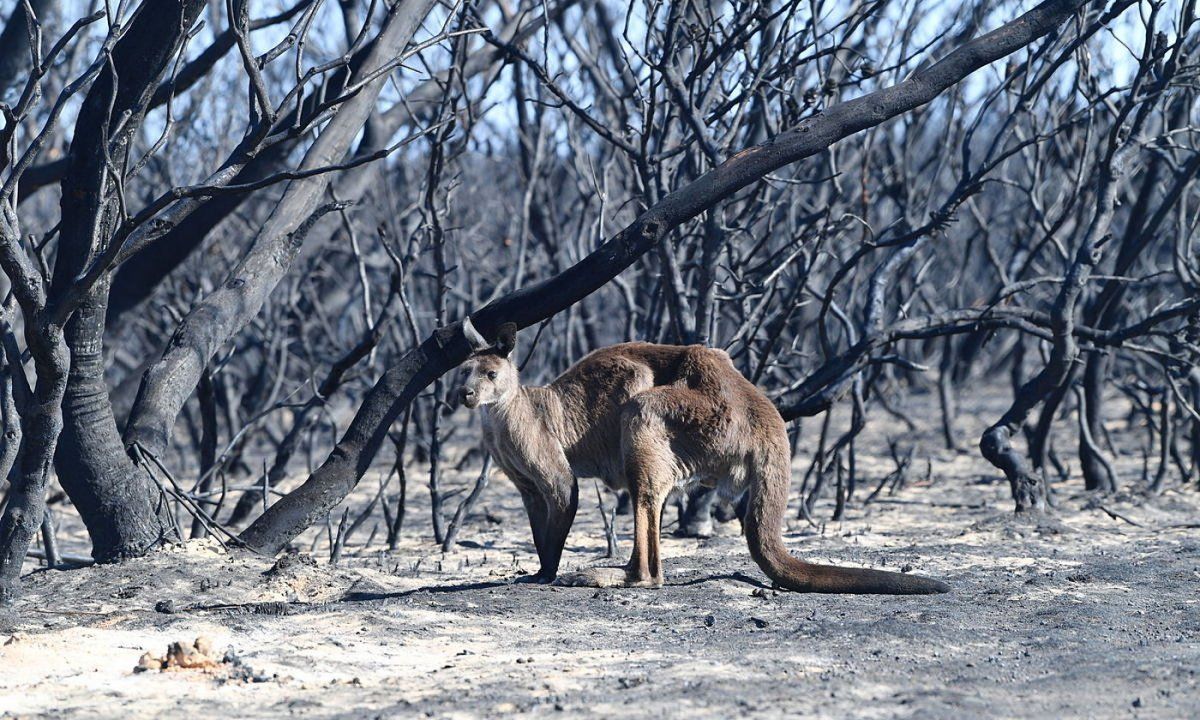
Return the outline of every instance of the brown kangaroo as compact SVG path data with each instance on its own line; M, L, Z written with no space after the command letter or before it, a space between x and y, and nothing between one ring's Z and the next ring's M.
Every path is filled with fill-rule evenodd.
M671 346L637 342L618 344L590 353L546 387L521 386L511 355L516 342L516 325L502 325L494 347L467 320L463 326L475 353L465 365L460 400L469 408L483 407L484 446L522 494L541 566L538 573L520 580L545 583L555 581L562 551L578 505L578 477L597 477L614 490L628 490L633 501L635 526L633 554L624 569L594 568L560 581L569 584L659 587L664 582L659 544L662 508L671 490L693 478L729 497L750 490L744 529L751 554L766 575L781 587L800 592L915 594L945 593L950 587L934 579L876 570L811 564L792 557L783 544L782 532L790 481L790 454L785 422L769 399L737 371L726 352L701 346Z

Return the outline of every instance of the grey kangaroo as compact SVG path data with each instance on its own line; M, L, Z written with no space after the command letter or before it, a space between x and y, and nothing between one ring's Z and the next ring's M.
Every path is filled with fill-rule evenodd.
M546 583L554 581L578 504L577 477L597 477L612 489L629 491L634 509L634 548L625 568L592 568L559 582L599 586L659 587L664 583L660 550L660 517L669 491L693 478L729 497L749 489L745 532L751 555L766 575L780 587L800 592L922 594L947 592L948 586L934 579L882 571L811 564L793 557L783 544L782 534L790 480L790 454L785 422L769 399L737 371L726 352L701 346L671 346L637 342L620 344L593 351L545 387L521 386L516 365L509 358L516 344L516 325L501 325L494 345L485 340L467 319L463 326L475 353L465 365L460 400L469 408L483 407L483 440L486 449L519 491L527 511L541 566L539 572L520 581Z

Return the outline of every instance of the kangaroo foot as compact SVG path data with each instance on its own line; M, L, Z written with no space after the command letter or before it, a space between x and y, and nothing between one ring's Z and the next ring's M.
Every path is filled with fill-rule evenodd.
M727 523L739 518L739 514L737 504L724 501L716 503L713 514L715 518L718 522Z
M625 567L597 567L583 570L579 572L560 575L555 584L569 586L607 588L627 587L640 588L660 588L663 583L662 578L651 578L641 579L630 576Z
M688 538L708 538L713 536L714 532L714 525L711 516L707 516L703 518L692 518L678 526L674 533L675 537Z

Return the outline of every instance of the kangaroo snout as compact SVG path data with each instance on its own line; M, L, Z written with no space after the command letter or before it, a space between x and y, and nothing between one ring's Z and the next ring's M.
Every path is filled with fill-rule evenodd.
M478 395L474 389L467 387L463 387L459 392L461 403L468 408L476 408L478 401Z

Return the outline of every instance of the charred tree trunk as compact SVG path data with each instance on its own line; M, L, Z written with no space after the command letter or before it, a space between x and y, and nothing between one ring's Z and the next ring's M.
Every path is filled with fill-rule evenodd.
M21 446L3 514L0 518L0 605L12 602L19 589L19 576L29 545L42 524L46 491L55 450L62 426L61 401L66 388L69 354L60 332L52 327L44 327L28 335L39 378L29 403L24 407L21 422Z
M110 67L102 71L87 95L80 110L62 184L60 240L51 288L52 298L65 298L91 262L105 250L122 219L124 180L131 145L155 91L205 4L202 0L148 0L114 50ZM99 563L139 555L161 540L171 525L161 491L145 472L137 468L123 449L104 376L103 334L110 279L105 275L85 293L63 331L72 355L70 373L63 403L63 432L55 462L59 479L87 526L93 545L93 556Z

